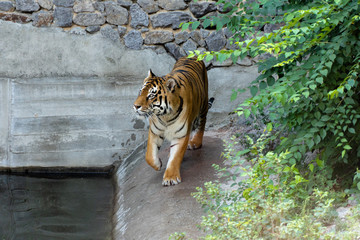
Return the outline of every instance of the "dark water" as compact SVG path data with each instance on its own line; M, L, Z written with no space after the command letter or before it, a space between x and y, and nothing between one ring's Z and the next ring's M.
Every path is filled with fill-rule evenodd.
M111 178L74 178L58 179L38 178L8 175L0 175L0 240L51 240L64 239L85 240L97 239L102 240L111 239L111 223L113 194L113 184Z

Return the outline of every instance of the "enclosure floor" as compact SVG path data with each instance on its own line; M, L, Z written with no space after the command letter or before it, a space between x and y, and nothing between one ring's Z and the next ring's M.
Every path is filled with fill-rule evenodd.
M163 146L160 151L159 155L163 163L163 167L160 171L156 171L149 166L144 160L145 150L140 154L136 154L134 159L127 159L133 161L139 161L120 187L120 191L123 195L122 198L123 204L121 209L125 211L123 215L125 219L122 226L116 226L124 231L118 231L116 239L137 240L167 240L170 234L177 232L186 232L187 237L195 239L204 234L196 227L201 221L201 216L205 214L201 206L190 194L196 191L196 187L202 187L206 181L213 181L218 178L212 164L222 164L221 154L223 150L223 142L221 138L205 136L203 144L203 148L196 150L187 150L181 168L181 172L182 182L178 185L166 187L162 186L162 180L169 153L169 146Z

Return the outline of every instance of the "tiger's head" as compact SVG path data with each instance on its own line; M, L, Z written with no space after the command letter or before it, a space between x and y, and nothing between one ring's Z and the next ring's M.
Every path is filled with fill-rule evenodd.
M176 81L171 78L162 77L158 77L153 74L150 69L148 75L145 79L142 87L139 92L138 96L134 103L133 108L136 114L141 117L149 117L153 114L160 116L166 115L171 113L173 108L171 104L177 101L172 101L177 94L175 90L176 85Z

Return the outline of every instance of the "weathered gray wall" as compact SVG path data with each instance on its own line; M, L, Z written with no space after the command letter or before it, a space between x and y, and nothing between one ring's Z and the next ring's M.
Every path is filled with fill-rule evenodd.
M131 106L150 67L157 75L164 75L170 71L175 61L171 55L166 53L159 54L152 50L132 50L125 47L120 40L113 41L99 33L91 35L75 35L56 28L36 28L29 24L19 24L0 20L0 162L0 167L74 167L104 167L128 155L136 146L147 138L146 124L135 118ZM209 115L209 124L236 108L237 103L230 103L231 88L245 86L257 77L256 67L251 65L242 67L216 68L209 71L209 96L214 96L216 101Z
M145 141L144 123L137 121L132 113L132 103L149 68L160 74L165 74L170 71L175 60L166 54L158 55L149 50L137 51L126 49L120 42L114 42L98 35L84 36L73 35L54 29L45 29L8 22L0 21L0 101L0 167L43 166L41 167L72 166L100 167L109 165L126 155L140 142Z

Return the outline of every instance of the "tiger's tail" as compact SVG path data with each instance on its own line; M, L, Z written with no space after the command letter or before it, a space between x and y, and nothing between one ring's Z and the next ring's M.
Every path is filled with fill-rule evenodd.
M208 100L208 110L211 108L215 99L216 98L212 97Z

